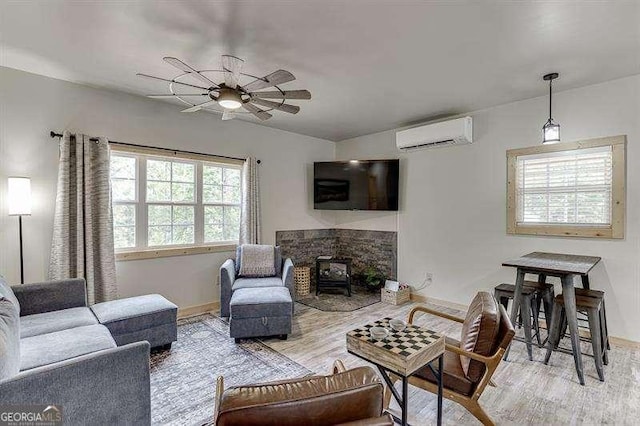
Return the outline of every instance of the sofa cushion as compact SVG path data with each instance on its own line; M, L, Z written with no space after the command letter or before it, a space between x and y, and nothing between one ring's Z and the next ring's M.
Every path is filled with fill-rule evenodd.
M239 278L235 280L232 286L232 291L235 291L239 289L246 288L274 287L283 287L284 285L282 279L279 277L264 277L262 278Z
M470 305L464 322L462 328L460 343L460 348L466 351L473 352L485 356L490 356L494 347L500 324L500 311L497 303L494 297L488 292L479 292L474 298ZM483 374L486 366L481 362L462 356L461 358L462 368L468 378L475 383L479 381Z
M253 288L244 288L234 291L230 303L230 310L232 319L247 318L275 317L282 316L292 316L292 300L289 291L286 287L281 286L279 287Z
M106 327L99 324L73 328L36 336L28 337L21 340L21 347L20 370L23 371L73 358L102 350L116 347L116 343Z
M459 355L445 350L444 357L443 386L446 388L456 391L465 395L471 395L475 386L473 382L467 378L465 373L462 368L461 359ZM425 366L416 372L414 375L433 383L438 383L433 373L429 367Z
M0 381L12 377L18 373L20 369L20 330L19 305L11 288L1 275L0 278Z
M92 312L88 307L77 307L68 309L24 316L20 319L20 337L24 338L63 330L83 326L98 324L98 321Z
M175 324L177 316L177 306L159 294L146 295L127 298L95 304L90 307L100 323L107 326L112 333L117 335L131 333L136 331L149 329L164 324Z

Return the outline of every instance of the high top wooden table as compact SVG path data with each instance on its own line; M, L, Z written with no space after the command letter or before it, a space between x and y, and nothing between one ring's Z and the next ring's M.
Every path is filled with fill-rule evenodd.
M588 275L591 270L602 258L598 257L538 252L533 252L519 258L503 262L502 266L517 267L517 277L515 285L514 301L511 312L511 320L514 325L517 318L525 275L527 273L538 275L540 283L545 284L547 275L561 278L563 297L571 338L574 361L580 384L584 386L584 378L577 319L576 301L573 280L573 276L580 276L584 289L589 289L589 280ZM530 344L527 348L530 359L532 357ZM549 338L546 345L553 345ZM548 322L547 327L551 326Z
M375 365L401 408L402 414L401 425L407 425L408 391L408 382L411 375L420 369L426 366L430 368L438 383L438 411L437 424L441 426L442 418L442 404L443 390L442 386L443 358L445 347L445 339L443 335L425 328L410 324L401 332L395 331L391 328L389 322L390 318L384 318L348 332L346 341L348 352L361 358ZM375 340L370 337L370 331L371 327L382 327L390 330L390 334L385 340ZM402 380L402 396L397 393L389 376L388 371L400 376ZM437 371L433 368L432 363L438 359L438 367Z

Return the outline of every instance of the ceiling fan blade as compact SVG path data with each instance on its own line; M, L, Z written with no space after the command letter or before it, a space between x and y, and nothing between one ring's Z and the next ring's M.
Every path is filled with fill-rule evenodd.
M206 87L198 86L169 79L162 78L145 74L141 73L137 73L136 75L145 78L158 80L189 87L196 88L204 90L208 90L210 88Z
M282 99L311 99L311 93L307 90L292 90L290 91L284 91L284 95L281 91L276 91L254 92L250 95L255 98Z
M225 83L226 86L234 89L237 87L240 75L244 62L243 60L234 56L228 55L222 55L222 67L224 71Z
M169 98L187 96L208 96L208 93L202 93L200 94L154 94L146 95L147 97L152 98Z
M211 100L191 107L181 111L187 113L199 111L201 109L207 106L212 105L217 103L217 100Z
M257 79L243 87L244 91L250 92L277 85L281 84L295 80L295 77L289 72L285 70L278 70L260 79Z
M226 110L226 108L222 115L222 119L223 121L230 120L234 118L235 118L235 113L232 111Z
M272 115L250 103L243 103L242 106L244 109L250 112L255 116L261 120L266 120L272 117Z
M201 74L195 69L186 64L180 60L176 58L172 57L164 57L163 60L173 66L184 72L190 73L196 78L213 87L219 87L217 83L214 82L205 76Z
M284 104L280 102L275 102L267 100L257 98L251 100L251 102L257 104L278 110L293 114L297 114L301 107L288 104Z

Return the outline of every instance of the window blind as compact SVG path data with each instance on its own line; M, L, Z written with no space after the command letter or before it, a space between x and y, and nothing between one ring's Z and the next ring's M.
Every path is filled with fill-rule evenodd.
M612 146L600 147L542 154L517 156L517 222L521 224L546 224L611 225L612 173Z

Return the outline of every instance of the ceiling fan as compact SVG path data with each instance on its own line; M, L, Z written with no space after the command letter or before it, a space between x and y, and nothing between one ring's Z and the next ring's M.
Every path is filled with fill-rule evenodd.
M212 108L215 112L222 112L222 120L228 120L234 118L236 114L241 113L251 114L263 121L272 117L271 111L276 110L294 114L299 113L300 107L285 102L293 99L304 100L311 99L311 93L307 90L283 90L278 86L296 79L292 74L285 70L278 70L263 77L258 77L241 72L244 63L242 59L229 55L222 55L221 60L222 70L196 70L179 59L172 57L163 57L164 61L183 72L173 79L169 79L138 73L140 77L168 82L171 94L154 94L146 96L153 98L176 98L188 105L182 112L195 112L205 108ZM201 102L194 103L183 98L193 99L195 97L204 97ZM200 91L198 93L180 93L187 89L192 92ZM240 85L241 80L249 80L246 84ZM274 88L277 90L259 91L267 88ZM216 105L223 110L215 109Z

